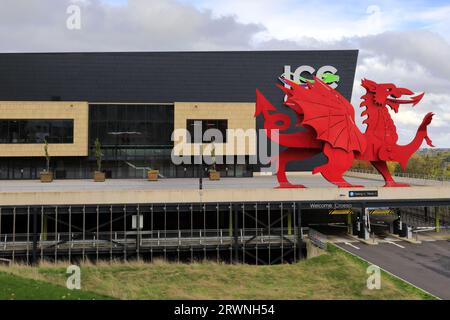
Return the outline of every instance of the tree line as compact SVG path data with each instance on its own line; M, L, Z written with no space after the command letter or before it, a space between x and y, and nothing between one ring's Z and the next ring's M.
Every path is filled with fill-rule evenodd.
M405 170L403 171L399 163L393 162L388 162L388 166L391 173L407 173L424 175L434 177L432 178L445 177L450 177L450 151L426 152L421 151L414 154L410 159ZM377 172L375 168L367 161L356 160L352 165L352 169L360 169L370 171Z

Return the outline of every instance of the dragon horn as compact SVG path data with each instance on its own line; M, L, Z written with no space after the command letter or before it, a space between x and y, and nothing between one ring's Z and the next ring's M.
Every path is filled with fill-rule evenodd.
M412 98L413 102L412 106L414 106L418 103L420 102L423 97L425 93L424 92L420 94L413 97Z
M286 87L279 84L274 84L289 96L292 96L292 93L290 89Z
M292 81L288 79L279 77L280 81L290 86L293 90L298 89L303 89L303 87Z

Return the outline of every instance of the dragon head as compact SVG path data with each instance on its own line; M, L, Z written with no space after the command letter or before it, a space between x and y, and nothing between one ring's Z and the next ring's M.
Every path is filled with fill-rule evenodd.
M391 83L381 83L379 84L373 81L366 79L362 79L362 86L366 89L367 93L364 97L372 100L373 105L383 107L387 105L397 114L400 104L412 104L413 107L421 100L425 93L423 93L413 96L414 92L406 88L398 87ZM405 95L410 97L406 99L399 99Z

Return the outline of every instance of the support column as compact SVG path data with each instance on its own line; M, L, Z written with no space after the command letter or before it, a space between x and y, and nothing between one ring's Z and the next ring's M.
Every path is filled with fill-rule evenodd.
M72 256L71 254L72 242L72 208L70 205L68 209L69 221L69 233L68 237L69 249L69 263L71 263L72 259L71 260Z
M15 255L16 237L16 207L14 207L13 210L13 243L12 258L12 262L14 265L15 259Z
M299 260L303 258L302 247L303 249L303 233L302 228L301 209L301 204L299 203L297 203L297 238L298 254L298 258Z
M280 233L281 249L281 262L283 265L284 261L284 238L283 240L284 232L284 226L283 222L284 218L284 214L283 203L281 203L280 206L280 219L281 229Z
M26 261L27 265L30 263L29 254L30 235L30 207L27 207L27 225L26 248Z
M243 204L241 205L242 219L241 236L242 248L242 262L245 263L246 254L245 241L243 241L243 237L245 236L245 204Z
M47 228L48 224L48 218L46 214L43 214L42 217L42 227L41 236L43 241L46 241L48 237L48 232Z
M353 234L353 229L352 214L352 210L351 212L347 214L347 233L349 234Z
M141 217L140 212L140 208L139 203L136 208L136 214L137 212L136 219L136 227L137 225L136 234L136 253L137 261L140 261L140 251L141 233L141 225L140 221Z
M435 212L435 230L436 232L440 232L440 207L436 207L434 208Z
M230 237L233 236L233 213L232 206L230 203L229 212L229 235Z
M33 238L32 251L32 265L37 265L37 243L38 239L37 234L37 227L38 219L37 214L38 216L38 210L37 208L33 208L33 235L32 240Z
M369 221L369 214L368 210L365 205L366 204L362 204L361 207L360 217L359 222L360 227L359 228L360 234L359 232L359 237L365 240L369 240L370 236L370 232L368 223Z
M113 208L114 207L110 206L110 262L114 261L113 260L113 221Z
M288 222L288 235L292 235L292 209L288 209L287 224Z
M99 212L100 210L98 205L96 208L96 261L98 264L99 256L99 243L100 239L99 232Z
M234 219L233 238L234 238L233 242L234 256L234 263L238 263L239 261L239 245L238 240L239 242L239 236L238 231L239 233L238 226L238 208L236 204L232 204L232 208Z
M54 239L55 243L54 250L54 259L55 263L57 263L58 251L58 241L59 243L58 234L58 207L55 207L55 232Z

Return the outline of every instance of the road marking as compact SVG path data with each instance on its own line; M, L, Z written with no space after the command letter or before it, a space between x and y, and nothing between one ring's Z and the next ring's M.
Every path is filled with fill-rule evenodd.
M396 243L392 241L386 241L386 243L389 243L399 247L403 249L405 248L405 247Z
M360 249L360 248L354 245L349 242L345 242L345 244L354 248L358 250Z

